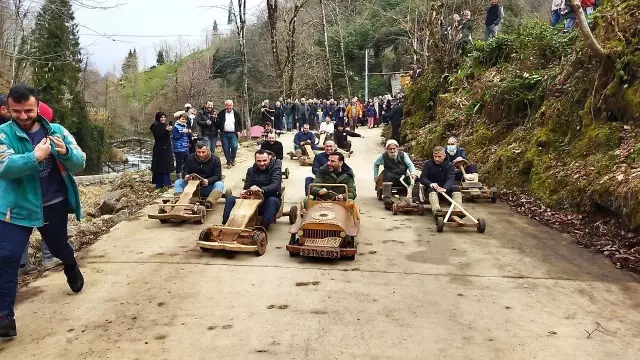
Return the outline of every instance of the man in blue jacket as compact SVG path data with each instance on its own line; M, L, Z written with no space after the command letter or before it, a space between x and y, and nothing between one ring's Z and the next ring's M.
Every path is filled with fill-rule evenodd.
M302 147L306 145L311 145L312 150L316 150L317 148L315 135L309 131L309 125L305 124L302 128L302 130L297 133L294 137L294 150L298 151L298 150L302 151Z
M331 140L326 140L324 148L324 152L315 155L313 164L312 165L312 172L314 176L317 175L320 168L328 163L328 159L330 154L334 153L336 150L335 142ZM308 196L309 186L314 180L314 177L306 177L305 182L305 196Z
M450 137L447 142L446 151L447 162L448 161L455 165L456 162L463 160L468 160L467 155L464 148L458 146L458 140L454 137ZM477 166L474 164L468 164L465 168L465 172L472 181L478 181L477 172ZM459 168L455 168L455 181L462 181L462 173Z
M436 214L440 209L438 193L447 193L457 204L462 204L462 195L459 191L459 187L455 183L455 176L453 164L448 161L445 154L445 149L440 146L434 147L432 158L425 161L419 181L426 189L433 214Z
M0 187L3 191L0 200L0 337L13 337L17 335L14 310L19 262L33 229L37 228L53 255L62 261L69 286L74 293L82 291L84 280L67 237L67 214L73 213L79 221L82 214L78 190L71 174L82 170L85 166L86 156L77 144L73 136L60 124L51 124L38 114L38 102L34 89L23 85L11 87L8 96L8 106L12 121L0 126Z

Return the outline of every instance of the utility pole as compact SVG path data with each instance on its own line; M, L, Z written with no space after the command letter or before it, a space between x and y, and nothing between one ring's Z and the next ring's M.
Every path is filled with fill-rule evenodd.
M365 50L365 96L364 100L365 102L368 101L369 97L368 84L368 58L369 50L367 47Z

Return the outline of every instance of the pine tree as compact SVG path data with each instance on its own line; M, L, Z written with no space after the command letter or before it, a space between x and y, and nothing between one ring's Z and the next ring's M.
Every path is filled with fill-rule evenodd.
M235 22L234 17L234 9L233 0L230 0L228 11L228 18L227 25L230 25L234 23Z
M75 19L70 0L45 0L36 18L36 22L32 34L32 61L34 86L39 89L40 98L54 109L55 120L64 126L75 136L78 143L87 155L87 161L86 172L93 172L100 168L101 151L104 145L104 138L99 127L91 124L86 109L83 90L80 84L82 59L77 25Z
M213 35L216 35L217 34L219 29L218 30L218 25L216 20L214 20L212 30Z
M130 49L122 65L122 76L125 77L129 76L137 72L138 70L138 61L136 48L132 50Z
M162 65L166 62L165 61L164 51L162 49L158 51L157 55L157 59L156 61L158 66Z

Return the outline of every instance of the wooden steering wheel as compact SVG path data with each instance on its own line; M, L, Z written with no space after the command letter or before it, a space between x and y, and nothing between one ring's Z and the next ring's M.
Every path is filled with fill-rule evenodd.
M251 190L245 190L251 193L247 194L241 194L240 198L243 199L252 199L263 200L264 198L264 197L263 193L259 191L253 192L249 191Z
M338 196L340 196L341 195L336 193L336 192L328 190L326 194L322 195L320 195L318 196L328 201L335 201Z

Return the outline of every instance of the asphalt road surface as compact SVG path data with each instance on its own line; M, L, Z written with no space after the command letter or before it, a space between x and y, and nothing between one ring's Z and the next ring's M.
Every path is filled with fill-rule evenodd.
M83 293L72 295L60 270L53 270L20 292L17 308L18 338L0 343L0 359L437 359L638 359L640 348L640 278L615 268L603 257L581 249L564 236L510 211L505 204L470 204L467 209L488 221L485 235L470 229L449 229L437 234L431 216L392 216L374 196L372 163L381 150L379 129L363 129L364 139L354 139L354 156L346 161L355 170L362 221L359 237L359 254L355 261L336 261L289 257L284 247L288 240L288 221L283 218L270 230L267 254L259 258L252 254L204 253L195 244L204 224L163 225L146 217L152 206L114 228L97 243L78 256L87 281ZM287 186L287 207L303 199L304 178L312 173L291 160L284 161L293 175L283 183ZM238 187L252 161L252 149L244 149L236 168L224 171L226 187ZM221 200L207 222L219 223L223 205ZM292 146L292 134L281 137L287 152Z

